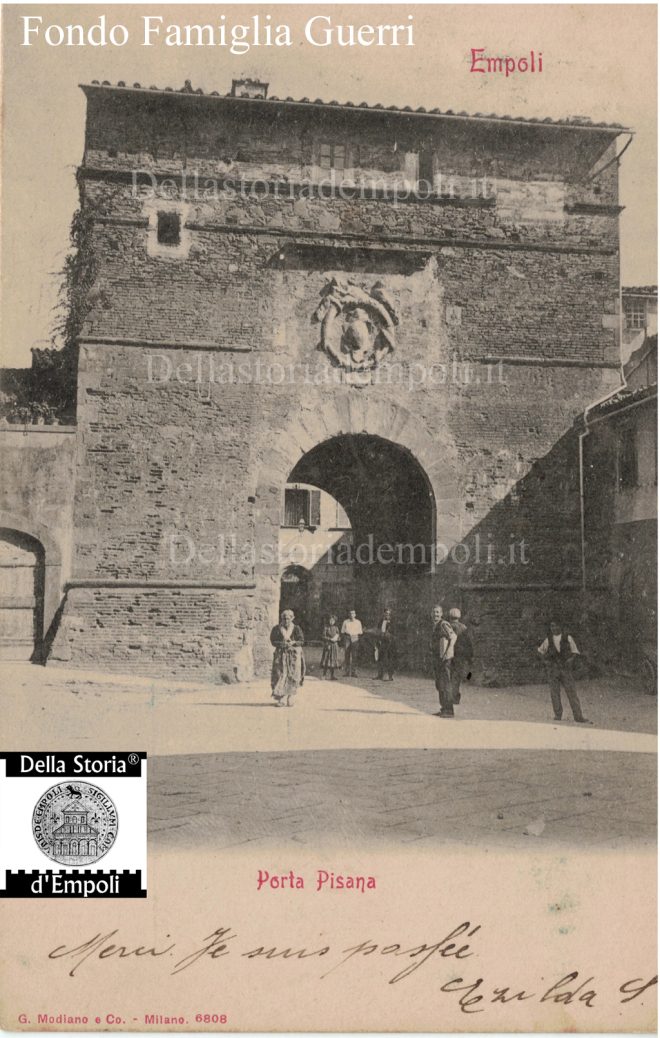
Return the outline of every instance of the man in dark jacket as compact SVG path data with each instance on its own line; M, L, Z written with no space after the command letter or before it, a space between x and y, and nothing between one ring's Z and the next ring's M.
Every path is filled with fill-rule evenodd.
M377 667L377 679L385 681L385 673L387 672L389 680L393 682L393 674L396 664L397 648L391 609L385 608L379 625L376 645L378 654Z
M592 724L583 715L572 672L574 660L579 654L575 641L557 620L552 620L546 637L537 650L545 663L555 721L561 721L563 712L561 696L561 686L563 685L573 713L574 720L578 723Z
M457 637L454 646L454 654L451 667L452 695L454 704L459 704L461 700L461 682L471 674L473 655L473 646L467 626L461 622L461 610L453 607L449 612L449 621Z

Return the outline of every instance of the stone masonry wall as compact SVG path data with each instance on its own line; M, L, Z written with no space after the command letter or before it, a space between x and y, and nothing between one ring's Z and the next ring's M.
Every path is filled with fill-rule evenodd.
M57 545L62 562L64 576L70 570L76 441L75 430L54 426L6 426L0 429L0 455L2 459L0 485L0 510L22 519L25 524L24 528L29 534L31 526L44 528Z
M26 534L39 542L43 551L43 608L38 619L37 650L41 651L40 638L52 635L61 602L63 587L71 572L73 532L73 510L76 461L76 429L53 426L32 426L22 427L7 425L0 429L0 527Z
M262 674L270 657L267 635L280 597L277 559L267 553L277 542L281 489L296 461L316 443L339 433L364 432L388 438L408 449L428 471L438 511L436 540L464 546L462 562L450 559L423 583L412 607L402 591L401 610L420 607L420 619L434 599L463 604L479 629L482 672L491 680L530 673L523 652L543 630L549 600L558 598L576 616L579 584L579 500L573 423L584 407L618 383L618 233L611 168L599 196L579 178L599 158L592 137L573 129L549 146L541 130L511 138L510 126L489 154L479 128L478 164L498 176L506 201L461 199L445 203L302 197L296 191L243 196L224 186L208 199L186 197L181 177L191 164L175 147L161 160L179 173L174 199L135 192L125 173L151 153L107 137L119 116L94 102L82 188L83 206L95 218L92 242L99 277L81 342L78 397L81 444L76 485L74 577L55 654L75 662L96 659L113 668L164 671L231 669L250 654ZM348 385L318 348L319 327L312 319L330 277L350 277L368 291L380 280L398 309L397 346L391 365L367 386ZM185 238L173 253L153 248L153 214L168 207L182 215ZM468 175L469 135L464 125L455 139L454 168ZM545 178L562 189L557 203L524 188ZM168 123L155 101L147 114L156 137ZM510 545L525 539L528 561L509 560ZM260 129L252 115L247 139L259 141ZM370 142L368 128L360 136L361 162ZM284 120L276 131L295 151ZM517 616L516 624L502 625L507 609Z

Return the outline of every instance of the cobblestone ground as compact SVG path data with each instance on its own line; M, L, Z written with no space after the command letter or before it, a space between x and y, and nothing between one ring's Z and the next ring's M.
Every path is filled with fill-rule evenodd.
M5 749L146 749L150 756L150 838L158 847L221 848L253 846L383 843L405 845L553 846L607 848L655 845L656 829L656 700L612 681L579 684L584 711L595 725L553 724L547 688L532 686L492 690L466 687L457 719L448 721L432 715L438 704L431 681L403 676L392 682L377 682L370 676L330 684L311 675L292 710L273 708L264 682L224 686L25 666L0 668L5 714Z
M157 842L181 846L213 843L218 848L246 845L278 845L287 840L312 845L328 840L353 846L368 841L434 844L483 844L504 847L538 842L606 848L627 847L631 842L652 846L655 840L655 762L651 756L619 753L496 751L381 750L317 751L312 752L206 755L199 757L157 758L151 771L154 779L150 816L151 832Z

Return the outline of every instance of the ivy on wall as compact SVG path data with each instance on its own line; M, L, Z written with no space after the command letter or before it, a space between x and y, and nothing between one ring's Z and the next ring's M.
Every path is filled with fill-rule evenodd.
M0 372L0 420L13 424L75 424L76 410L78 341L84 322L93 305L92 289L96 280L97 268L91 241L97 205L86 204L75 212L70 226L70 248L58 277L60 281L57 303L54 308L54 320L50 347L32 349L32 366L28 369L5 369Z

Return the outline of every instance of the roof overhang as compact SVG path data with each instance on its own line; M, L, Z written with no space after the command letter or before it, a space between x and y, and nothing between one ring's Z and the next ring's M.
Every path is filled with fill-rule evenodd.
M563 131L596 134L613 139L624 133L631 134L635 131L620 124L593 123L588 120L565 119L561 120L528 118L491 114L487 115L419 108L376 105L361 103L300 99L271 97L263 98L238 97L231 94L205 93L201 90L181 89L118 85L103 83L79 84L87 97L105 93L120 96L132 95L173 101L187 104L194 103L252 106L262 110L315 110L359 115L380 116L430 122L445 122L504 127L523 127L552 132Z

